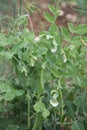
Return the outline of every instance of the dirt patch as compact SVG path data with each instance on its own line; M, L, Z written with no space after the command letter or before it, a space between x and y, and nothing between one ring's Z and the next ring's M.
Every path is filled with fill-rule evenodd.
M37 11L31 15L32 25L33 23L33 28L36 34L37 34L41 31L43 30L47 30L49 27L50 23L48 23L45 19L43 15L44 10L45 11L49 12L48 8L48 4L50 3L53 4L53 2L49 0L42 0L38 1L38 0L37 1L33 0L33 2L40 10L41 11ZM71 22L75 24L77 24L78 20L78 16L79 16L77 12L76 13L75 8L77 8L75 4L71 3L73 4L62 3L60 6L59 11L60 9L60 14L56 22L58 26L63 26L67 27L67 22ZM82 16L80 19L79 23L86 23L86 16Z

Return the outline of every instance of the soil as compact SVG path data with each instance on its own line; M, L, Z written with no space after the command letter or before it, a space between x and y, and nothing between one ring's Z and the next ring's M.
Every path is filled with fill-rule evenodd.
M50 24L46 21L43 15L44 10L45 11L49 12L48 7L48 5L49 3L54 4L52 1L53 0L39 0L41 1L37 0L32 0L32 1L40 10L41 11L36 11L31 15L32 25L33 23L33 28L36 34L37 34L41 31L48 29ZM56 21L57 25L60 26L66 26L67 28L67 23L70 22L71 22L75 24L77 24L77 20L79 15L75 10L75 8L77 8L76 4L72 2L72 3L63 2L60 6L59 11L60 9L60 14L57 20ZM86 23L86 16L82 16L80 19L79 23ZM30 25L30 20L29 23Z

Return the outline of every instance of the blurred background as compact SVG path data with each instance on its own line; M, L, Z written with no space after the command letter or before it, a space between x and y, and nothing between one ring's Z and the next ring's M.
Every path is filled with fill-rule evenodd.
M48 8L48 4L53 3L51 4L55 4L55 1L59 3L59 8L60 12L59 16L57 20L57 24L60 26L62 25L67 26L67 22L71 22L76 23L78 18L80 19L79 22L82 23L86 23L87 21L87 0L0 0L0 29L7 29L10 22L10 20L14 19L18 17L18 15L26 14L28 13L31 17L32 22L33 24L34 30L36 34L45 29L49 27L49 23L47 22L43 16L43 12L45 11L49 11Z

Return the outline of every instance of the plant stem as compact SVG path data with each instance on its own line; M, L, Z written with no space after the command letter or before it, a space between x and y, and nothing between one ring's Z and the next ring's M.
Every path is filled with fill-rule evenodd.
M28 26L29 29L29 22L30 24L31 30L34 32L32 20L29 13L28 14L28 23L29 21Z
M56 112L54 108L54 125L53 130L56 130Z
M63 100L63 96L62 91L61 81L59 81L59 90L61 103L61 123L63 120L64 111L63 108L64 104Z
M16 17L16 13L17 7L16 9L17 5L17 1L15 0L13 0L13 16L14 20Z
M64 112L63 109L63 103L64 105L63 100L62 90L60 90L61 103L62 108L61 113L61 123L62 121Z
M40 123L39 130L42 130L42 125Z
M32 130L36 130L38 128L39 116L37 112L36 115L34 123Z
M20 17L22 14L22 0L20 0Z
M28 105L28 130L30 129L30 96L28 91L27 93Z

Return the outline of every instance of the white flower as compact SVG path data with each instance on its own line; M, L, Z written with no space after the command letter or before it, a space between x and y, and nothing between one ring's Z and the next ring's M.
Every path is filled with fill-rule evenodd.
M27 71L24 65L22 68L21 74L22 73L24 72L26 77L27 77Z
M52 44L53 44L53 48L51 50L52 53L55 53L57 50L57 45L58 47L56 40L54 38Z
M70 45L68 48L72 51L76 48L75 47L74 45Z
M63 62L66 63L67 61L66 55L64 53L63 58Z
M22 32L20 30L17 34L19 35L17 36L21 36L22 34Z
M44 37L44 34L42 34L40 35L34 39L35 43L41 40L42 37Z
M54 37L50 35L46 35L47 40L50 40L48 39L52 38Z
M31 60L30 64L33 68L34 64L34 60Z
M57 51L57 47L55 45L54 48L51 49L51 52L54 53Z
M40 41L40 37L39 36L35 38L34 41L36 42Z
M57 107L59 104L57 100L56 99L52 99L51 98L50 103L53 107Z
M58 46L56 41L57 40L53 39L53 43L51 43L55 46Z
M45 63L47 62L43 63L41 67L44 69L45 69L47 63Z
M67 58L63 49L62 48L61 53L63 58L63 62L66 63L67 62Z

